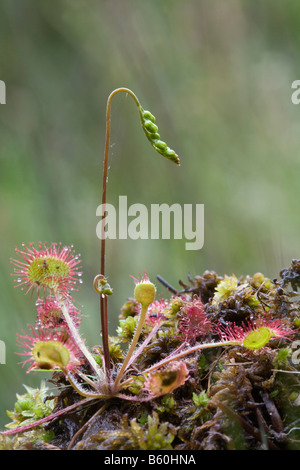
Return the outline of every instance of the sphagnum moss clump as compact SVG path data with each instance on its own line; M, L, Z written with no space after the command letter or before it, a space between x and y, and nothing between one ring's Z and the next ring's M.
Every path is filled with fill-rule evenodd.
M298 356L293 347L300 338L300 302L295 291L300 285L300 261L293 260L290 267L281 271L281 280L269 280L261 272L241 279L233 275L220 276L211 270L189 278L187 283L180 281L181 289L174 288L158 275L158 279L168 289L165 297L156 298L156 286L146 273L140 280L134 278L135 287L121 308L116 336L108 335L108 299L114 292L105 274L105 237L101 237L100 274L95 276L94 287L100 298L102 344L89 348L80 333L81 313L74 303L74 291L78 289L82 281L80 258L71 247L54 244L24 245L15 251L19 259L13 260L17 285L38 296L36 304L37 316L35 324L16 338L25 358L23 365L29 365L28 371L50 370L52 391L44 398L45 388L33 392L29 387L27 396L19 395L13 411L7 411L11 421L0 435L0 449L48 449L150 450L257 449L296 449L300 441L298 421L300 397L298 378ZM106 115L107 121L102 188L102 204L106 204L106 196L110 127L110 111L112 99L119 91L129 94L137 105L143 130L151 144L159 154L179 165L179 156L161 139L153 113L143 110L135 94L126 88L119 88L109 95Z

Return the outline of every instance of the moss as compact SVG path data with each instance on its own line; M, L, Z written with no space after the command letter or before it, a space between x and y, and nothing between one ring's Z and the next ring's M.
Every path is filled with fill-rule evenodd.
M171 298L164 311L165 320L160 326L144 348L142 354L136 357L127 374L132 378L122 392L123 396L94 401L89 405L66 413L41 428L13 437L1 437L0 448L20 448L30 446L50 445L55 448L127 450L161 450L166 449L189 450L294 449L299 447L300 433L297 423L300 418L300 393L298 379L299 365L294 360L292 345L287 338L274 338L260 349L250 350L240 345L222 346L195 352L184 359L189 375L182 385L171 392L151 400L142 400L146 377L143 371L183 347L183 338L178 327L181 309L195 298L202 299L205 311L213 326L204 341L216 341L215 324L234 324L239 327L256 315L280 320L292 330L296 341L300 340L300 335L295 320L300 314L300 301L295 295L297 276L292 276L291 269L285 269L282 280L270 281L260 273L235 280L235 286L226 298L214 302L216 292L220 294L220 284L229 280L208 271L201 275L189 280L191 286L183 284L183 290ZM124 346L134 333L137 315L131 301L122 307L117 336L110 338L110 348L113 365L112 374L116 373L124 356ZM82 397L69 385L62 373L56 372L51 380L59 389L50 413L54 413L80 401ZM11 427L27 419L38 419L33 410L41 410L45 404L40 396L28 408L24 405L29 397L19 396L14 412L10 412ZM145 325L141 338L142 342L155 325L155 321L152 325ZM102 348L96 345L93 350L101 364ZM86 363L81 369L90 377L92 372ZM249 295L256 298L257 302L249 302ZM43 444L50 436L52 442Z
M50 393L44 381L42 381L40 388L34 388L24 385L26 392L24 395L17 394L17 400L12 411L7 411L7 415L12 421L5 427L11 429L32 423L43 417L47 416L52 412L54 404L53 403L54 397L49 396Z

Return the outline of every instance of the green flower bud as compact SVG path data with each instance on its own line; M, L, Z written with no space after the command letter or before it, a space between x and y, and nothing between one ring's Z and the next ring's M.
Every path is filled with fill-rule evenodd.
M173 150L168 147L166 143L160 140L160 136L157 131L158 131L158 126L154 124L155 118L150 111L144 111L140 104L139 109L142 127L148 139L155 150L163 156L179 165L180 165L180 161L178 155Z
M156 119L155 118L151 112L147 110L142 110L142 114L144 119L147 119L153 122L154 123Z
M159 140L155 142L155 146L160 150L162 151L166 151L167 149L167 144L163 141Z
M156 289L154 285L154 284L149 281L150 282L142 282L137 284L134 291L134 296L137 302L139 302L142 306L143 307L148 308L148 307L155 299L156 293Z
M160 139L160 134L158 133L149 133L149 137L155 144L155 141Z
M148 132L152 133L156 133L158 129L158 126L151 121L150 120L146 120L145 122L144 120L144 127Z
M169 147L164 151L163 155L170 160L174 162L178 165L180 165L180 160L178 156L175 152L175 151L169 148Z
M167 148L165 154L165 155L169 157L174 156L176 155L175 151L171 149L168 147Z

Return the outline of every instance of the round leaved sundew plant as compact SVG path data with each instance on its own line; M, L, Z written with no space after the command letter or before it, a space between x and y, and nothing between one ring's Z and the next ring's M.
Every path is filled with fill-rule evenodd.
M188 278L188 284L179 280L180 290L158 275L157 279L167 290L157 298L157 286L146 274L139 280L134 278L135 284L129 297L121 307L116 337L108 335L109 297L115 293L108 280L105 267L106 243L103 223L100 252L100 273L95 276L93 286L99 296L102 342L90 348L80 334L81 310L75 306L74 294L82 282L81 260L72 247L54 243L24 244L16 250L16 259L12 259L16 284L27 294L36 295L36 322L17 336L18 355L23 356L22 364L28 372L49 371L52 387L51 393L44 385L38 390L27 387L27 394L18 395L14 410L6 412L12 420L0 435L0 449L19 449L134 450L271 449L295 448L300 441L298 407L300 392L298 374L300 370L293 354L293 341L299 339L300 303L296 292L300 284L299 261L293 260L291 266L281 271L281 280L270 280L260 273L239 278L234 275L221 277L211 270ZM150 111L144 110L135 94L127 88L118 88L109 95L106 110L106 127L102 182L102 205L106 205L112 100L118 93L125 93L132 98L137 107L142 128L151 145L160 155L179 166L179 156L161 138L156 118Z

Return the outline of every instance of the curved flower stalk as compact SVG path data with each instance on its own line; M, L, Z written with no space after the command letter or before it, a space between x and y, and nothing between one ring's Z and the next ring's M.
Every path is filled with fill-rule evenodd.
M110 372L110 356L108 340L107 296L114 293L105 276L105 236L101 236L101 273L95 277L94 287L100 296L100 302L103 351L102 366L99 365L85 344L79 333L80 317L79 312L73 305L72 293L81 283L80 256L74 254L73 246L69 247L54 243L49 246L40 242L37 249L32 242L28 245L22 244L22 249L16 248L16 254L22 259L10 259L15 266L14 273L17 285L26 288L26 293L36 291L38 296L37 307L37 320L30 334L19 335L18 341L25 349L24 355L29 356L24 363L30 362L30 370L39 368L46 369L61 369L75 389L83 396L109 397L117 393L122 387L121 383L123 376L130 365L142 350L142 346L136 349L145 320L148 308L155 299L156 289L146 276L139 282L136 282L135 296L137 301L141 306L138 323L130 346L126 356L114 381L112 383ZM161 140L155 118L151 112L143 109L134 93L126 88L118 88L109 95L107 103L106 116L106 133L104 158L102 204L106 204L106 196L110 130L110 121L111 105L113 97L120 92L124 92L132 97L138 108L142 129L154 149L163 156L179 165L179 157L165 142ZM83 360L87 361L95 375L91 378L85 375L80 369ZM145 347L158 327L158 325L143 343ZM82 379L89 387L82 386ZM43 291L45 298L39 297Z
M151 144L154 149L160 154L180 166L180 160L175 151L169 148L166 142L162 141L158 132L158 128L155 123L156 119L150 111L143 109L136 95L130 89L121 87L114 90L108 97L106 109L106 130L104 154L102 185L102 207L105 207L107 195L108 167L108 162L110 143L110 134L111 110L112 100L115 95L122 92L127 94L132 97L138 109L141 122L142 128ZM107 295L112 295L112 290L107 281L105 274L105 245L106 243L104 229L104 224L102 224L100 274L95 277L94 286L100 297L100 310L102 337L107 380L110 381L110 357L108 339L108 323L107 300Z

